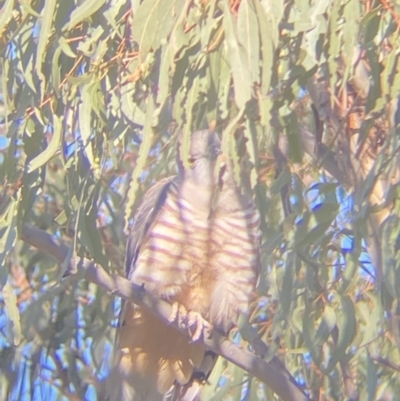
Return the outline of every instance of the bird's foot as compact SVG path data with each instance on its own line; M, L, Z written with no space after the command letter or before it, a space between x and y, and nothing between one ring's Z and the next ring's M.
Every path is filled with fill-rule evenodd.
M188 329L191 336L191 341L194 342L198 340L202 337L208 337L208 333L212 330L212 326L209 322L204 319L200 313L193 311L189 311L186 317L186 326Z
M198 340L203 336L204 337L208 336L208 332L212 330L212 325L203 318L199 312L191 311L188 312L185 307L177 302L174 302L172 306L172 311L170 316L168 320L170 323L177 322L180 328L188 329L191 338L191 342L194 342Z

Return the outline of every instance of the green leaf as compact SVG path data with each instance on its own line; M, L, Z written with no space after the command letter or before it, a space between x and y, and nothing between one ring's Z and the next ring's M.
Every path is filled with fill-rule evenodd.
M366 351L367 357L367 372L366 379L367 387L368 401L373 401L377 399L379 399L375 397L375 395L378 382L378 376L377 367L374 361L372 360L368 351Z
M71 30L78 24L95 13L97 11L106 3L106 0L84 0L78 7L73 10L70 16L69 22L63 28L63 30Z
M30 54L29 58L26 64L26 68L23 71L23 75L27 84L32 91L32 92L36 94L37 92L37 88L34 82L33 73L33 61L34 57L33 54ZM27 51L26 54L28 55L30 52Z
M380 153L376 158L374 163L368 172L367 176L365 178L361 189L360 190L360 194L355 193L357 202L362 202L369 198L374 189L376 183L379 179L379 177L382 172L382 167L387 159L384 154Z
M343 24L343 41L344 41L342 50L344 65L343 79L342 88L348 80L351 73L351 69L354 63L353 57L358 39L357 36L359 31L360 9L360 2L357 0L350 0L345 4L343 14L345 21Z
M60 92L59 88L61 80L60 75L60 71L59 58L62 50L59 46L55 51L53 55L52 64L52 82L54 90L57 96L59 96Z
M242 391L242 386L246 379L245 378L245 371L237 366L231 363L229 363L231 372L232 381L231 386L230 385L231 389L230 395L231 394L234 400L239 400L241 399Z
M365 323L365 327L363 330L363 334L362 340L359 346L360 348L364 346L373 342L379 335L380 329L382 322L382 317L384 313L381 300L381 294L377 293L375 294L371 292L366 292L366 299L364 303L358 302L356 303L357 311L356 316L357 314L358 319L362 319Z
M239 5L237 27L238 25L238 36L247 54L247 65L250 71L251 77L251 83L259 83L260 79L260 42L257 16L251 1L242 1Z
M338 187L338 183L323 183L319 182L312 185L306 189L305 194L313 190L318 190L319 194L326 194L334 192Z
M336 315L334 309L329 306L330 305L325 305L323 315L321 321L314 338L314 342L319 345L322 345L327 339L329 335L330 335L336 324Z
M46 0L43 10L42 18L42 22L40 30L39 41L37 47L36 53L35 68L41 82L41 88L40 92L41 100L43 100L44 95L45 81L45 77L42 71L42 66L45 56L45 52L48 42L49 37L51 33L54 14L55 8L57 4L57 0Z
M19 311L17 304L17 298L14 291L13 287L7 282L5 286L3 287L2 292L6 312L12 324L13 342L14 346L18 346L21 342L23 337L21 327L21 323Z
M229 148L229 153L230 159L233 165L233 175L235 180L238 185L241 185L241 168L240 159L237 150L236 141L234 136L232 133L229 143L230 147Z
M57 224L61 226L65 225L67 223L68 219L68 215L66 210L65 209L54 219Z
M246 119L246 123L244 133L245 136L248 141L247 144L248 154L253 167L250 174L251 186L253 189L257 185L258 179L257 171L258 161L258 157L259 151L257 141L257 128L253 121L250 121L250 119Z
M289 314L291 304L292 304L294 292L294 284L296 276L296 268L299 261L296 254L294 252L290 252L286 258L285 269L282 285L282 288L280 294L280 299L283 315L286 316Z
M185 4L184 0L146 0L140 4L134 16L132 23L134 40L139 44L140 56L142 62L146 59L147 55L151 49L156 50L160 45L162 39L167 39L170 33L171 29L179 15L183 10Z
M393 49L387 56L385 65L381 75L382 83L381 81L382 89L381 100L386 102L386 98L390 93L391 89L391 85L393 77L396 73L396 66L397 58L396 51ZM384 106L379 107L379 101L372 112L381 110Z
M306 302L306 308L304 312L303 321L303 327L302 331L305 345L310 353L311 357L316 365L321 368L321 359L320 350L321 346L315 342L315 311L313 311L307 300Z
M290 185L292 177L290 171L286 169L285 168L273 182L270 188L271 195L272 194L279 194L283 187L287 186L285 185Z
M226 371L227 361L223 358L218 356L215 364L201 392L201 400L210 400L217 391L219 382L221 378L224 374L225 369Z
M234 178L236 182L240 183L240 169L238 157L236 150L236 146L234 134L236 129L239 122L242 118L244 114L244 108L237 113L237 114L229 123L226 128L223 132L222 137L221 149L224 154L229 156L230 160L232 160L234 164Z
M60 119L57 115L53 114L52 116L53 120L53 134L49 144L45 150L37 156L30 161L27 166L27 172L28 174L34 171L48 162L55 154L59 148L61 144L62 132L62 125Z
M92 100L90 90L90 85L84 85L81 91L81 102L79 106L79 121L80 133L82 137L84 147L84 151L86 155L95 175L99 176L100 173L99 164L94 157L92 134Z
M393 81L390 88L390 99L397 99L398 94L400 91L400 61L398 57L396 57L396 64L398 65L395 65L394 69L396 72L393 76ZM394 119L397 124L394 124L397 129L398 125L398 116L396 112L395 115L395 119Z
M333 352L332 356L325 373L328 374L332 371L340 360L345 357L347 348L349 347L356 333L357 328L357 324L355 316L355 309L352 301L349 296L337 294L337 299L339 302L339 308L334 309L336 310L338 333L339 331L336 347Z
M351 253L352 254L346 254L345 260L346 260L345 268L343 274L343 278L344 282L342 288L341 286L341 291L345 292L350 284L353 283L357 282L358 276L359 260L358 262L359 255Z
M114 0L112 3L108 2L108 7L109 7L103 14L107 21L115 31L118 31L119 27L118 21L119 13L121 12L121 8L123 9L122 12L127 10L129 6L128 2L125 0Z
M74 58L76 58L76 55L72 50L68 43L64 37L60 37L59 40L60 49L64 52L63 53L69 57Z
M84 198L85 205L81 205L79 216L79 223L80 241L87 249L92 258L98 263L104 267L108 265L108 260L104 253L100 232L97 226L97 220L98 210L97 205L101 181L97 181L96 185L87 186L86 188L88 192Z
M1 230L0 231L0 288L2 289L6 283L8 278L8 269L6 269L6 258L14 248L15 243L17 238L17 218L18 208L17 210L18 200L12 199L5 214L0 218L6 222L6 228ZM20 190L17 196L20 197Z
M400 218L396 215L391 215L382 224L381 228L382 236L382 257L383 277L389 291L393 298L400 298L400 272L399 251L397 250L398 242L400 235Z
M367 59L369 63L371 74L371 84L367 99L366 110L366 114L373 110L376 106L376 102L381 96L382 91L381 88L381 64L379 58L380 57L379 50L380 50L372 41L366 52Z
M93 56L100 41L99 40L102 35L103 35L104 31L103 27L101 26L97 26L96 28L92 30L88 36L86 37L84 41L79 42L77 49L77 50L81 52L86 56L90 57Z
M3 30L5 26L9 21L11 19L14 7L15 0L6 0L1 9L0 18L0 32L3 32Z
M157 96L157 103L162 105L165 101L170 92L170 73L173 66L173 59L170 46L168 45L164 45L162 50L161 63L160 67L159 80L159 90Z
M121 96L120 100L121 104L121 110L125 117L131 122L140 126L144 126L145 120L145 115L138 105L134 102L133 98L135 91L135 83L130 83L125 85L121 89Z
M260 2L256 0L254 0L254 3L258 20L261 42L261 50L262 54L261 65L261 92L262 96L266 96L269 91L271 78L273 69L274 53L274 49L275 45L274 40L274 36L276 36L277 31L276 27L272 24Z
M20 3L23 9L29 14L37 18L41 18L41 15L33 9L29 1L30 0L20 0ZM26 15L25 13L24 18Z
M251 378L249 385L248 394L248 398L247 396L246 401L255 401L266 400L269 398L266 398L263 384L259 379L255 378Z
M251 90L252 88L250 71L246 61L246 52L239 40L237 35L233 17L231 13L228 0L224 0L223 4L224 6L224 22L226 41L229 51L228 55L234 83L234 95L236 104L240 110L244 107L251 97Z
M287 116L283 116L282 119L284 122L285 129L288 142L288 151L290 160L295 163L302 163L304 152L301 141L300 141L298 133L298 128L299 124L296 116L294 112L290 112Z
M296 233L296 249L313 244L322 237L323 237L326 232L331 224L331 221L327 220L319 223L314 214L310 214L307 221L308 225L307 230L304 230L304 224Z
M198 75L193 77L192 85L189 90L188 96L184 106L186 112L187 120L183 130L183 137L182 144L179 149L180 153L180 157L183 164L186 169L190 169L189 156L190 140L192 131L196 127L193 127L192 120L195 108L198 104L200 88Z
M221 119L226 119L229 114L229 107L230 85L231 80L230 71L230 67L228 63L228 51L226 47L224 47L218 52L218 56L220 65L219 76L217 76L218 88L218 95L219 105L218 107L221 114Z
M135 168L133 171L131 179L127 196L127 200L125 208L125 225L124 229L127 231L132 213L132 209L135 203L138 187L139 189L139 179L142 173L149 153L151 148L153 136L153 132L152 127L153 117L155 106L153 98L150 96L148 100L144 127L142 135L142 142L140 147L138 156Z
M330 25L329 26L329 52L328 65L330 76L330 87L331 93L335 93L335 88L338 78L338 74L336 73L337 67L337 61L339 56L340 50L340 35L338 35L339 29L339 20L341 17L339 13L342 2L341 0L333 0L329 16Z
M94 82L88 85L88 91L91 101L92 108L95 113L99 118L103 118L106 114L105 98L101 87L101 81L95 79Z

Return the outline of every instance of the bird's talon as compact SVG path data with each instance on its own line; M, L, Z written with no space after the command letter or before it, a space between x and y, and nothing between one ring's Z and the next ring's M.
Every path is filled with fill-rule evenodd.
M177 302L172 303L172 309L171 314L168 320L169 324L176 322L177 322L179 327L184 329L187 328L185 323L186 317L188 313L185 307Z
M199 340L202 336L204 337L205 332L211 330L212 326L204 319L200 313L192 311L187 314L186 321L186 325L189 331L191 338L191 342L195 342Z
M169 324L177 322L180 328L188 330L191 338L190 342L196 342L203 336L206 331L212 330L212 325L203 318L200 313L193 311L188 312L185 307L177 302L172 303L172 309L171 314L168 320Z
M176 321L178 316L179 309L179 305L178 302L174 302L172 305L172 308L171 313L168 319L169 324L170 324Z

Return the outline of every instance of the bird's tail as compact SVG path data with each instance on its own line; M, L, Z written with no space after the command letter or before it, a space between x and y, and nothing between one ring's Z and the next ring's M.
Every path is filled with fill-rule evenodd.
M115 363L111 373L106 383L106 387L107 401L162 401L163 397L157 388L156 383L153 377L146 377L139 373L134 371L128 355L124 355L121 351L118 351L115 356Z
M174 383L185 385L191 377L195 368L201 365L204 354L203 348L197 344L189 344L186 337L151 314L127 303L121 325L117 331L115 361L110 375L106 383L106 391L109 401L163 401L163 394L167 393Z

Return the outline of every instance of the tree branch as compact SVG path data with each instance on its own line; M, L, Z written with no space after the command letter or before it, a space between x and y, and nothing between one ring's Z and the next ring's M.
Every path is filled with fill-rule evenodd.
M228 339L213 330L208 338L204 338L200 340L206 348L222 356L226 359L245 370L263 382L285 401L304 401L311 400L304 393L294 379L286 369L278 358L273 357L271 361L267 362L245 349L240 348ZM189 337L188 331L180 327L177 322L170 323L169 318L173 309L170 304L153 296L142 287L137 285L118 275L111 276L100 266L89 260L75 256L70 263L67 273L76 272L76 267L83 272L86 279L99 285L106 289L112 294L127 299L152 313L163 321ZM52 256L61 264L67 256L68 249L65 245L57 244L50 234L35 227L25 224L22 230L21 239L38 249Z

